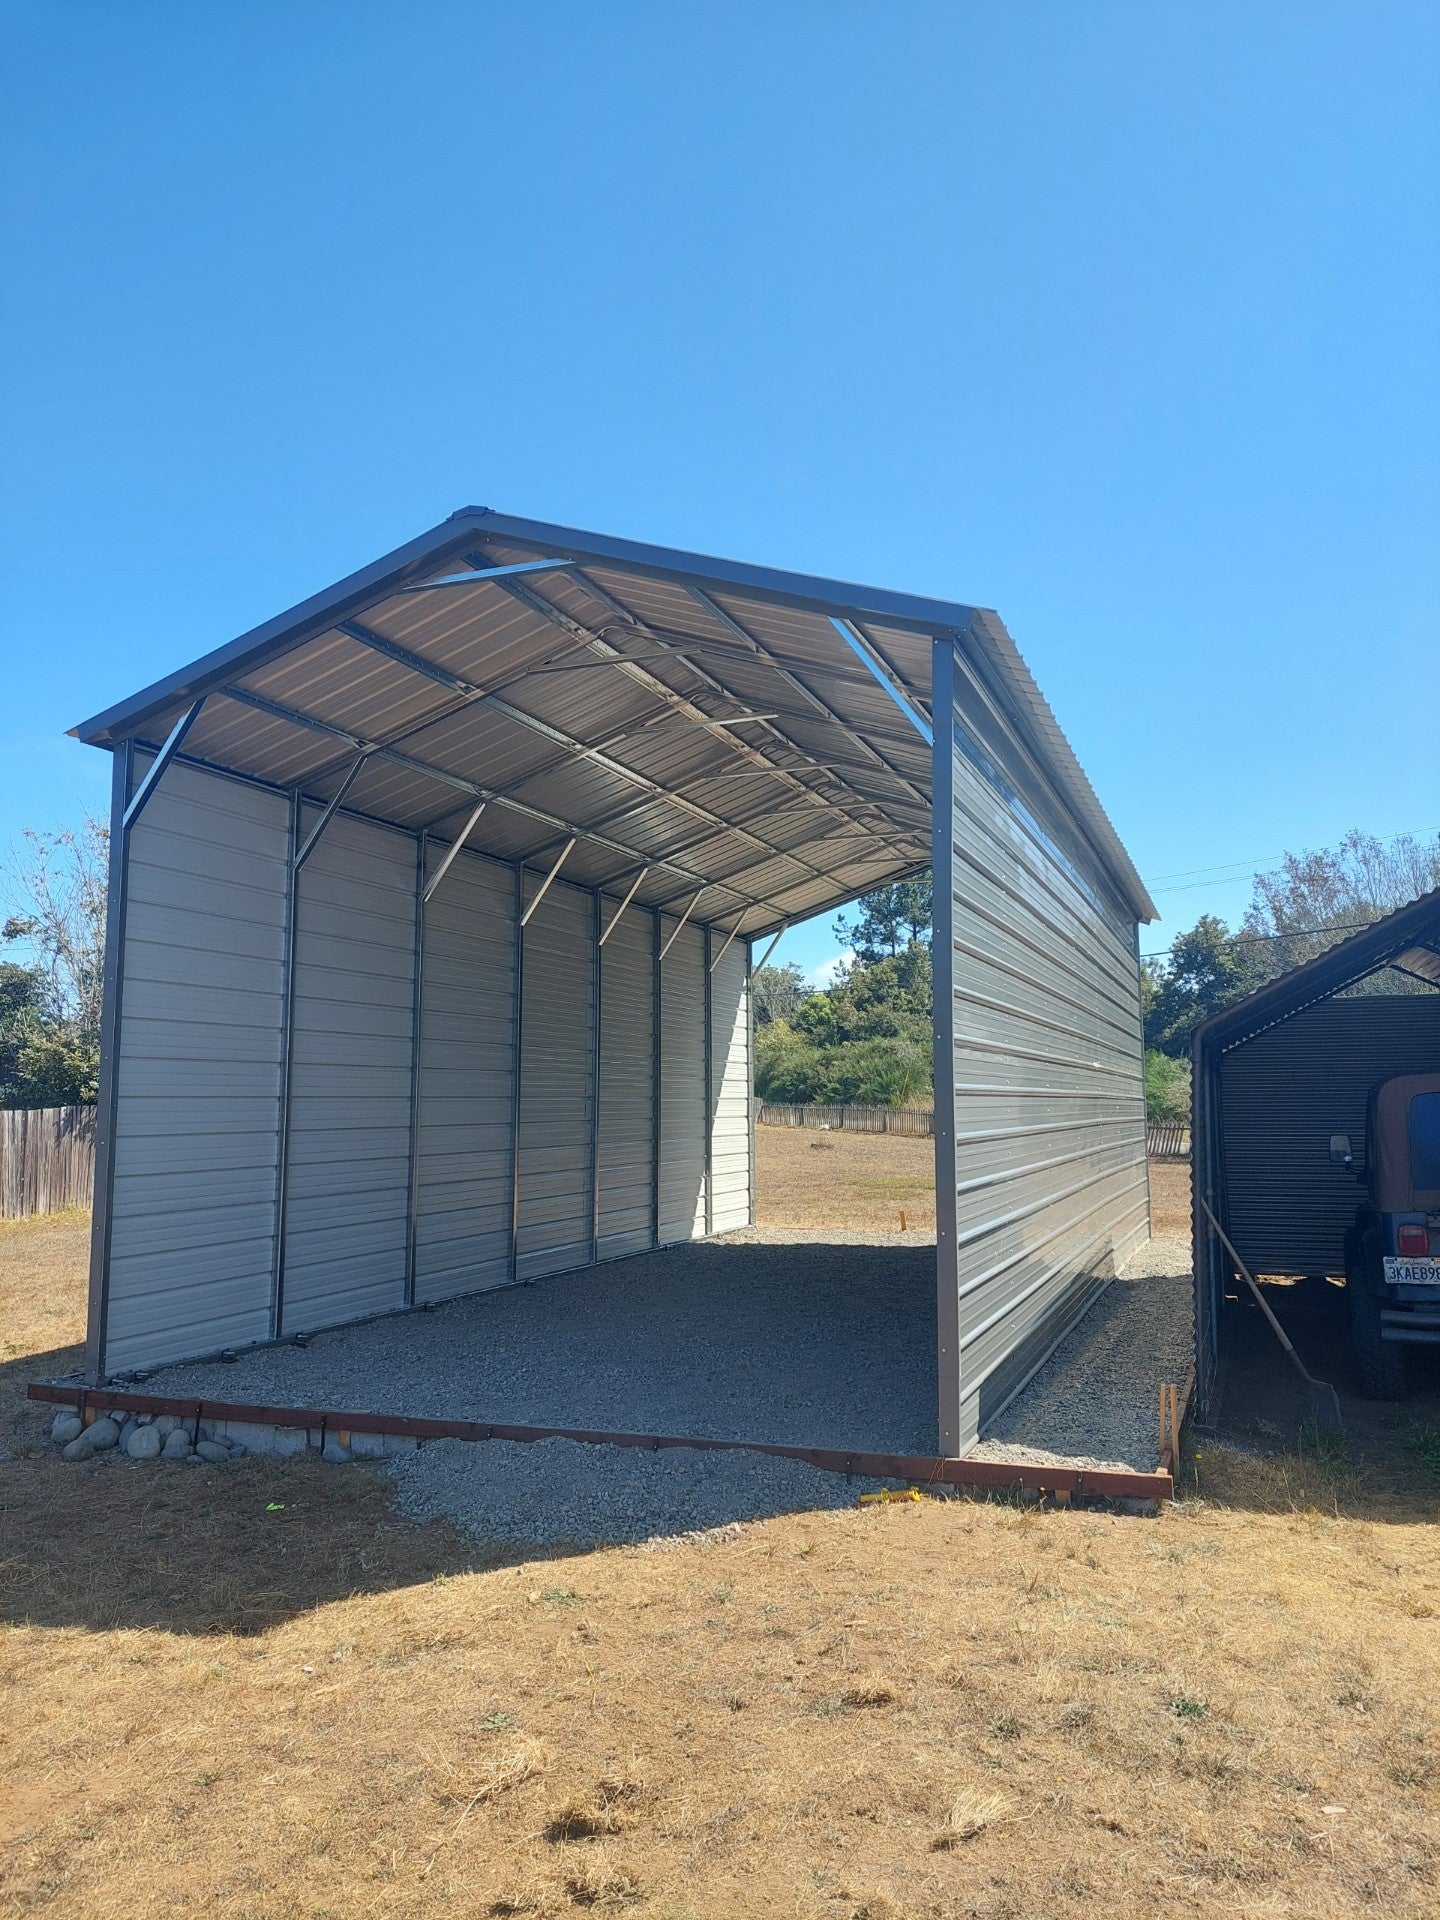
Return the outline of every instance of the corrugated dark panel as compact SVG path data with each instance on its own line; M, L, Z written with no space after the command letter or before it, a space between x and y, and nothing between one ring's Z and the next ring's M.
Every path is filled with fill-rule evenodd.
M1322 1001L1222 1056L1219 1067L1225 1214L1231 1239L1252 1271L1283 1274L1342 1273L1343 1237L1362 1192L1354 1178L1328 1160L1329 1135L1348 1132L1358 1160L1363 1152L1366 1100L1371 1087L1394 1074L1440 1068L1440 993L1366 996Z

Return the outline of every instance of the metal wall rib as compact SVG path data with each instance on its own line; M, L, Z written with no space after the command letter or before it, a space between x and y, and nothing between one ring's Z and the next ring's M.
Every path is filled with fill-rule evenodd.
M706 1210L706 1137L705 1038L702 1019L705 991L702 932L692 924L682 925L661 962L661 1128L659 1242L664 1245L703 1236ZM675 920L661 915L663 941L675 934Z
M947 1065L953 1086L953 1138L938 1157L948 1185L953 1151L953 1213L946 1192L940 1211L941 1447L962 1453L1085 1308L1119 1263L1148 1233L1141 1028L1133 919L1117 901L1048 793L961 673L954 674L952 728L937 731L937 795L947 796L948 835L937 834L937 868L948 869L948 897L936 919L937 1089Z
M591 1243L590 1140L593 1121L591 1056L594 978L592 964L592 898L589 892L557 883L547 890L524 929L523 1005L519 1132L519 1198L516 1277L525 1280L589 1263ZM527 907L535 900L545 875L526 875L525 900Z
M601 949L602 999L598 1158L599 1184L598 1254L603 1259L643 1251L652 1246L651 1196L654 1147L652 1112L654 1084L653 915L632 907L624 912ZM608 923L619 902L607 899L603 904L603 919Z
M409 1197L414 1004L416 847L414 837L340 813L330 822L297 879L282 1335L333 1325L404 1305ZM302 842L319 817L320 808L304 807L300 824Z
M416 919L418 838L339 811L296 876L288 994L286 924L292 836L304 842L321 811L243 780L180 765L169 768L131 840L107 1306L95 1313L107 1373L273 1338L271 1306L276 1260L284 1257L282 1337L404 1306L408 1257L419 1303L586 1265L604 1260L703 1234L747 1224L753 1209L747 944L737 940L706 975L706 930L687 923L661 962L675 920L630 905L596 956L595 937L621 903L557 880L518 939L519 902L533 900L541 877L462 850ZM445 849L429 847L430 873Z
M426 907L418 1130L419 1169L416 1217L416 1298L431 1301L505 1284L510 1278L511 1135L514 1124L515 890L512 870L463 852L453 861ZM432 847L430 865L434 870L445 849Z
M750 1114L751 1067L747 953L738 941L731 944L715 964L711 979L711 1231L717 1233L748 1225L751 1217Z
M288 811L283 795L172 764L129 836L128 898L123 927L125 996L119 1037L104 1371L113 1372L267 1338L274 1243L274 1184L278 1143Z

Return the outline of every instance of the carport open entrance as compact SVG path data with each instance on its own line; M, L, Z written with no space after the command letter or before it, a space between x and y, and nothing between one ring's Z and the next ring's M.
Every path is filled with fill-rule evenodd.
M986 1401L1009 1393L1147 1228L1135 926L1150 902L1002 625L983 610L753 568L471 511L78 729L115 753L114 833L89 1359L96 1380L691 1243L754 1221L752 965L777 929L936 863L937 1325L939 1446L952 1455L972 1444Z

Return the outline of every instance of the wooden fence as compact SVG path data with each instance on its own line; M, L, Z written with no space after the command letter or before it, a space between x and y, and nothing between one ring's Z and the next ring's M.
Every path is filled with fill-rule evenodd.
M856 1105L825 1106L819 1105L787 1105L761 1101L757 1105L757 1124L823 1130L839 1130L896 1134L911 1137L934 1137L934 1109L902 1108Z
M787 1105L761 1101L757 1103L757 1124L782 1127L886 1133L927 1138L934 1135L934 1114L932 1109L897 1109L857 1105ZM1147 1153L1152 1157L1165 1160L1184 1160L1189 1156L1190 1132L1188 1125L1150 1122L1147 1126Z
M64 1208L90 1206L93 1192L95 1132L95 1109L91 1106L50 1109L0 1111L0 1218L44 1214ZM884 1133L915 1138L934 1137L933 1109L862 1106L785 1105L761 1101L757 1103L757 1122L765 1126ZM1151 1123L1147 1127L1147 1151L1152 1158L1171 1161L1189 1158L1190 1128L1182 1123Z
M88 1105L52 1109L0 1110L0 1219L43 1214L66 1208L92 1205L95 1146L95 1108Z
M1190 1152L1190 1127L1184 1123L1164 1123L1150 1122L1147 1126L1147 1152L1149 1157L1162 1160L1188 1160Z

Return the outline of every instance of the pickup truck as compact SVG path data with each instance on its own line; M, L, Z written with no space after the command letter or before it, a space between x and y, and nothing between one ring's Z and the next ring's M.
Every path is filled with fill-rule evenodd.
M1404 1397L1406 1347L1423 1344L1440 1345L1440 1073L1408 1073L1382 1081L1369 1095L1363 1164L1356 1166L1347 1134L1331 1135L1330 1158L1354 1172L1366 1193L1345 1236L1344 1264L1354 1360L1359 1389L1367 1398L1392 1400Z

